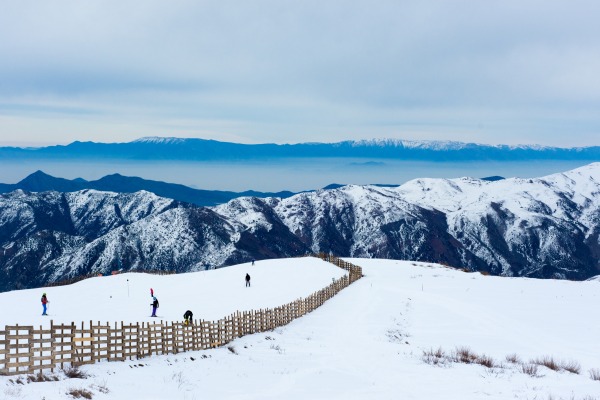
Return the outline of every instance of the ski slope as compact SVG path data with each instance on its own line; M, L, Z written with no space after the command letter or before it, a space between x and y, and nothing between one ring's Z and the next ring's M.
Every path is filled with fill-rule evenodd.
M317 258L305 258L300 262L290 259L264 260L252 265L247 263L221 269L162 276L139 273L129 273L91 278L72 285L0 293L0 304L11 304L10 309L3 311L0 317L0 326L16 324L49 325L50 318L57 323L65 323L85 321L118 322L133 322L152 321L150 288L159 301L158 318L168 321L183 320L183 314L188 309L192 310L195 319L216 320L237 311L279 306L310 294L330 284L332 279L344 276L344 271ZM45 292L50 303L47 317L43 317L40 299ZM248 272L251 277L251 288L245 288L245 276Z
M95 399L450 399L600 399L600 382L590 379L588 370L600 370L599 320L600 280L579 282L484 276L478 273L467 273L432 264L393 260L347 259L363 268L364 277L325 303L322 307L282 328L237 339L226 348L146 358L141 360L96 364L81 368L91 376L84 380L74 379L20 385L0 376L0 399L68 399L70 389L88 389ZM131 274L93 279L70 286L46 289L54 318L66 321L85 319L143 321L149 314L149 286L153 287L161 303L159 314L167 319L180 318L186 308L192 309L198 318L215 319L236 310L274 306L310 294L344 272L315 258L259 261L254 267L245 264L219 270L170 276ZM19 322L37 323L47 321L37 315L42 289L0 293L0 302L3 306L0 324ZM488 355L504 367L488 368L475 364L448 363L441 367L424 363L423 351L440 348L449 353L458 346L466 346L475 353ZM514 353L523 361L548 356L560 361L575 361L582 367L579 374L539 367L537 377L528 376L504 358ZM252 288L245 289L243 279L246 272L252 275ZM130 280L130 291L127 297L125 278Z

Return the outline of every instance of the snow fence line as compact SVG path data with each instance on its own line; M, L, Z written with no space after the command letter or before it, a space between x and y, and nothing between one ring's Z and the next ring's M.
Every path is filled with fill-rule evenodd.
M317 292L279 307L246 311L238 311L217 321L196 320L193 324L187 325L182 322L158 322L126 323L103 324L90 321L86 328L85 323L55 324L51 321L50 329L44 329L41 325L38 330L31 326L6 326L0 333L0 375L11 375L28 374L70 366L93 364L102 360L119 361L138 359L154 355L169 354L208 349L223 346L233 340L245 335L268 331L284 325L314 310L343 289L362 277L362 268L331 255L321 253L313 256L331 263L349 272Z

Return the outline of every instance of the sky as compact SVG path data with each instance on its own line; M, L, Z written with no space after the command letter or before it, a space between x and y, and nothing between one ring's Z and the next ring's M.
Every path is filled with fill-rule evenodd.
M294 143L311 141L330 142L352 139L391 138L418 140L453 140L493 144L539 144L565 147L598 145L600 126L600 23L600 3L592 0L483 2L474 0L284 1L244 1L60 0L49 2L0 0L0 145L45 145L77 141L124 142L147 136L195 137L245 143Z

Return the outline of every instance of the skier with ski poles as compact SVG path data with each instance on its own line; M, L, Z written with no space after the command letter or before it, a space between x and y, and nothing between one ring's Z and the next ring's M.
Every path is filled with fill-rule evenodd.
M153 296L153 301L150 305L153 307L152 312L151 318L152 317L157 317L156 313L158 306L159 308L159 303L156 297L157 296Z
M150 304L153 308L151 317L157 317L156 312L157 308L159 307L159 303L156 296L154 296L154 291L151 287L150 289L150 293L153 300L154 301Z

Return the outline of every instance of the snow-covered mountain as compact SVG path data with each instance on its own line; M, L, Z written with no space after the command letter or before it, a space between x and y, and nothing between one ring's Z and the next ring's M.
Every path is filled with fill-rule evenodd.
M564 148L533 145L494 145L448 141L425 141L390 139L350 140L333 143L317 143L276 144L272 143L248 144L225 142L195 138L147 137L125 143L74 142L70 144L37 148L0 147L0 159L53 159L70 160L75 159L180 160L231 160L258 159L267 160L293 158L360 158L435 161L462 161L485 160L508 161L541 160L576 160L595 161L600 160L600 146L573 148Z
M510 179L493 182L469 178L453 179L417 179L395 188L352 185L330 190L299 194L283 200L238 199L215 208L218 213L243 223L251 230L269 230L270 222L261 212L260 207L272 209L278 219L312 251L327 251L348 256L427 260L500 275L583 279L598 274L600 250L600 162L574 170L537 179Z
M358 140L342 142L338 144L348 144L354 147L381 147L379 148L391 147L409 149L431 150L440 151L454 151L470 149L485 149L518 150L530 150L539 151L558 150L558 148L553 148L548 146L534 145L517 145L513 146L505 145L489 145L477 143L470 143L455 141L418 140L389 139L380 139ZM164 138L147 138L147 140L158 140Z
M1 290L33 286L82 274L110 271L117 268L171 269L185 271L228 265L252 259L294 256L311 252L330 252L341 256L423 260L499 275L583 280L599 274L600 246L600 162L570 171L535 179L512 179L489 181L469 178L451 179L417 179L398 187L350 186L295 195L286 199L242 197L212 208L204 208L159 197L147 192L120 194L87 190L71 193L31 193L16 191L0 197Z

